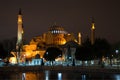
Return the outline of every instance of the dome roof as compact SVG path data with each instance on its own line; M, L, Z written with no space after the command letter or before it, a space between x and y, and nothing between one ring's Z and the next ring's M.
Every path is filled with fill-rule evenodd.
M61 26L54 25L50 27L49 30L51 33L55 34L59 33L58 34L60 33L65 34L67 33L62 26Z

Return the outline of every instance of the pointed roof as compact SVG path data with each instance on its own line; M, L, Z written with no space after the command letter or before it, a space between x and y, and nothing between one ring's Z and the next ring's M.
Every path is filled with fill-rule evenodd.
M19 10L19 15L22 15L22 12L20 7Z
M93 23L95 23L95 21L94 17L91 17L92 24Z

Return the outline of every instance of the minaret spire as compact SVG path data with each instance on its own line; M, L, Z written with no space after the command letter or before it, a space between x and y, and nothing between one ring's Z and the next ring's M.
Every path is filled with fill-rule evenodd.
M19 15L22 15L21 8L19 8Z
M23 29L23 25L22 14L21 9L19 9L18 19L17 24L18 22L18 32L17 43L20 44L21 44L22 40Z
M78 44L81 45L82 44L81 41L82 41L81 38L81 33L79 31L78 36Z
M95 25L94 18L92 17L91 30L91 44L93 45L95 41Z
M18 17L18 21L17 22L18 26L17 39L16 47L17 55L17 61L19 64L20 60L20 52L22 48L23 40L23 26L22 13L20 8L19 10Z

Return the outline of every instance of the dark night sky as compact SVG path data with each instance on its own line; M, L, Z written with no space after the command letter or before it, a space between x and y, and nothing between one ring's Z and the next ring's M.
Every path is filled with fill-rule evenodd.
M43 0L45 1L37 0L2 0L4 1L0 2L0 32L1 32L0 36L0 40L7 39L17 36L17 16L19 8L22 8L23 17L23 21L25 33L25 39L30 40L32 37L40 35L43 33L48 31L48 27L49 27L56 22L56 24L64 27L66 31L71 32L69 33L73 32L75 34L77 34L77 32L81 32L84 37L89 36L90 36L90 22L91 24L90 17L93 16L94 16L95 20L96 30L96 37L105 38L111 43L114 43L120 41L120 8L119 0Z

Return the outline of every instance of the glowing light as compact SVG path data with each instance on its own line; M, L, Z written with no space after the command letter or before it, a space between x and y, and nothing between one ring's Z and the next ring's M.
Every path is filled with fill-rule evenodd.
M82 75L82 80L86 80L86 75Z
M21 25L22 21L22 15L18 15L18 23L20 23Z
M95 24L93 22L92 27L93 31L95 28Z
M10 57L9 62L13 64L16 64L17 62L16 57Z
M59 57L54 60L56 61L63 61L63 58Z
M81 33L79 31L78 36L79 37L81 37Z
M20 19L18 19L18 22L22 22L22 20Z
M116 80L120 80L120 75L114 75L115 79Z
M22 80L26 80L26 73L22 73Z
M58 73L58 80L62 80L62 73Z
M45 80L49 80L49 71L45 71Z
M119 50L115 50L116 54L120 53L119 52Z
M68 34L69 37L71 34Z

